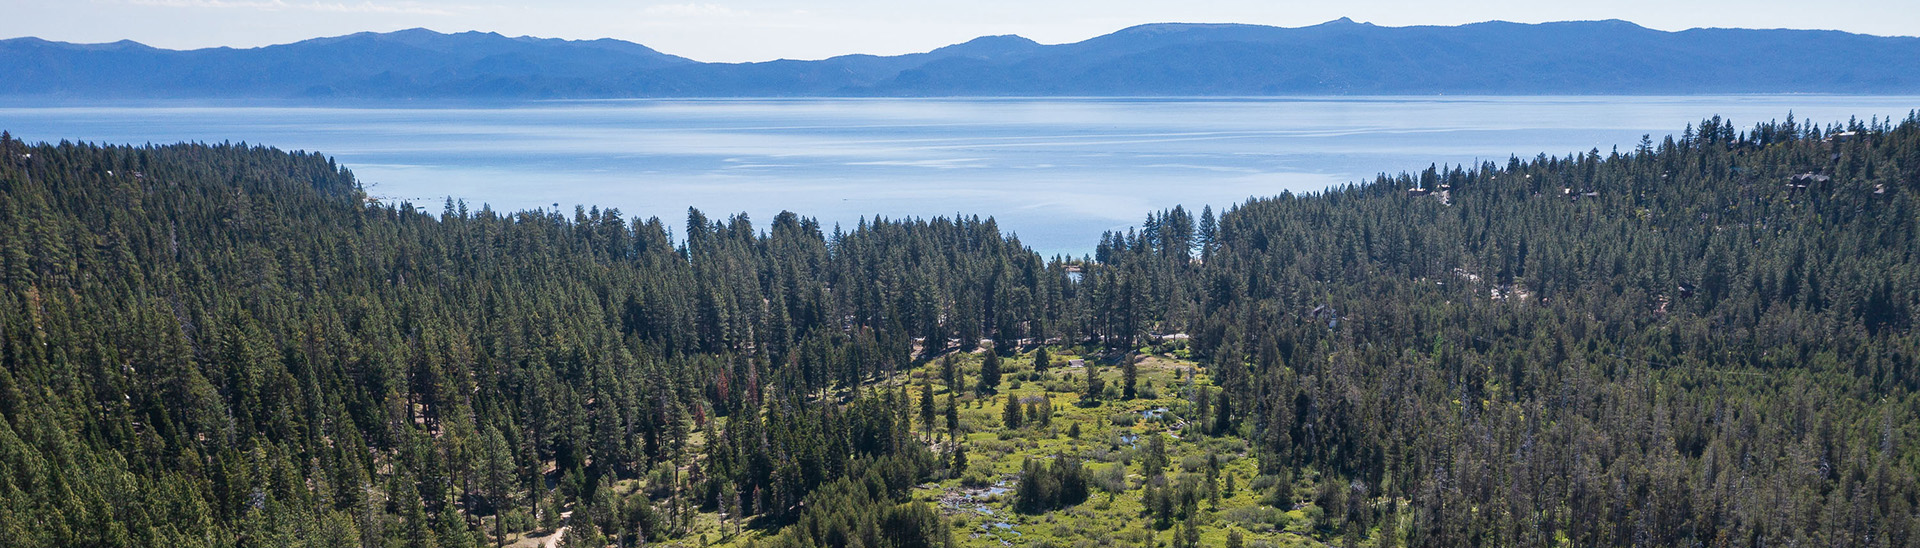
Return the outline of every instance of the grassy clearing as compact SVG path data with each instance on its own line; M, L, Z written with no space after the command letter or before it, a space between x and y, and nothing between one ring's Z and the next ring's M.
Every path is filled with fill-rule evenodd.
M1045 373L1035 372L1029 354L1003 360L1003 378L996 393L976 394L972 387L981 356L962 354L964 377L955 391L940 380L939 360L933 360L888 382L918 384L932 378L937 408L943 416L947 394L954 394L961 425L960 438L969 452L966 472L917 487L913 496L937 507L952 524L959 545L987 547L1024 546L1086 547L1107 546L1174 546L1181 527L1158 529L1143 504L1145 474L1142 461L1151 436L1163 434L1169 463L1168 484L1201 480L1209 454L1219 459L1219 486L1234 485L1230 495L1223 487L1218 502L1201 501L1193 518L1202 546L1226 546L1230 532L1238 532L1247 547L1323 546L1311 537L1317 512L1310 503L1295 505L1312 491L1308 479L1281 485L1282 478L1258 476L1257 465L1240 436L1205 436L1196 428L1182 429L1183 417L1195 407L1187 398L1199 386L1212 386L1203 367L1172 354L1148 355L1137 364L1138 398L1122 400L1122 370L1115 359L1098 359L1085 349L1054 349L1054 365ZM1013 495L1025 458L1051 458L1060 454L1081 457L1091 478L1091 496L1083 503L1035 516L1013 511ZM717 513L700 515L696 533L667 545L739 546L777 531L722 529ZM1029 403L1044 398L1052 404L1052 417L1043 424L1031 418L1019 430L1002 428L1003 405L1009 396ZM929 431L915 413L915 432L939 449L951 442L941 416ZM1106 389L1098 404L1085 405L1082 396L1089 370L1104 380ZM1087 368L1067 367L1068 359L1086 359ZM917 409L920 390L909 390Z

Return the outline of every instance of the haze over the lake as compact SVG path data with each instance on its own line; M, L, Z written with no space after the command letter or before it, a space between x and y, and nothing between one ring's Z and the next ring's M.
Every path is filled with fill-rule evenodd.
M786 209L850 227L864 216L990 215L1041 253L1078 255L1090 251L1103 230L1135 226L1146 212L1175 206L1224 208L1250 197L1310 191L1437 163L1461 164L1609 149L1631 150L1645 134L1658 138L1717 113L1742 126L1795 114L1799 119L1825 123L1872 116L1901 118L1920 105L1920 98L1843 96L1737 96L1733 97L1516 97L1189 99L883 99L661 100L536 103L494 108L315 108L105 107L0 109L0 125L26 141L67 139L130 144L229 140L324 152L352 168L373 196L408 200L436 212L447 196L506 210L594 205L617 208L630 217L658 216L676 227L691 205L714 217L745 211L762 226Z
M0 37L31 36L63 41L104 42L130 39L166 48L255 47L329 35L423 27L446 32L473 30L570 39L619 38L698 60L732 62L822 58L848 54L890 55L923 51L984 35L1017 34L1046 43L1074 42L1146 22L1209 22L1301 26L1346 17L1387 26L1460 24L1494 20L1522 22L1623 19L1661 30L1713 27L1827 29L1868 34L1910 36L1920 27L1920 12L1910 4L1880 0L1839 0L1814 4L1789 0L1613 0L1604 2L1551 0L1350 0L1339 2L1244 0L1173 2L1145 0L978 0L961 3L842 0L556 0L531 4L504 0L95 0L87 1L0 1L8 16L0 19Z

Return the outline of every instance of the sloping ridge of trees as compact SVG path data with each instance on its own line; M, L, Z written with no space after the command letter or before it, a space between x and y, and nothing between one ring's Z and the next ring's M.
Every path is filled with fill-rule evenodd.
M759 230L744 215L713 222L691 211L681 244L658 220L627 220L610 210L496 212L449 202L440 214L366 200L350 173L321 156L234 144L119 147L67 143L34 145L0 139L0 248L6 249L0 345L0 533L21 544L116 546L350 545L477 546L493 535L542 528L571 508L571 537L636 544L677 535L698 509L725 508L775 524L794 520L807 493L835 478L883 469L896 487L924 467L890 412L874 401L847 407L810 405L834 386L852 386L906 364L916 337L942 345L955 336L1019 336L1059 320L1063 273L980 219L869 220L846 232L786 213ZM740 455L738 463L706 462L687 443L704 429L709 451ZM646 478L646 494L615 493L615 481ZM726 433L710 431L730 416Z
M1310 467L1323 473L1315 502L1333 516L1335 537L1383 537L1417 546L1543 545L1611 546L1908 545L1919 541L1920 401L1920 231L1920 117L1900 121L1857 121L1823 128L1788 119L1742 131L1718 118L1631 150L1431 169L1313 195L1253 200L1200 230L1202 266L1153 267L1155 233L1114 240L1111 252L1136 272L1176 271L1163 311L1193 306L1189 333L1242 414L1271 474Z
M1313 469L1324 537L1387 545L1909 545L1917 540L1920 319L1920 118L1823 126L1786 121L1741 131L1719 118L1632 150L1430 169L1315 194L1254 200L1218 215L1175 209L1150 215L1140 230L1106 235L1092 261L1042 260L987 219L870 220L845 230L785 212L762 229L742 215L714 221L694 210L679 228L606 210L499 212L448 202L438 214L367 200L350 173L319 155L232 144L131 147L0 142L0 536L21 544L111 546L481 546L552 523L567 508L571 542L634 545L682 536L697 512L725 512L736 526L779 528L795 546L924 546L954 542L936 512L905 495L943 459L911 435L906 393L861 387L926 358L987 339L994 353L1048 339L1131 351L1156 336L1183 332L1221 390L1216 428L1251 440L1264 473L1285 479Z

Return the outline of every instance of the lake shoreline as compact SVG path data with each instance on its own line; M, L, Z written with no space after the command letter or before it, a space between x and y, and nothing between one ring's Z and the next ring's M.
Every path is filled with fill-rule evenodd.
M1813 95L1734 95L1726 96L1515 96L1027 98L732 98L487 102L486 106L389 102L377 107L158 103L141 106L75 104L0 108L0 126L22 140L112 143L245 142L328 154L355 172L371 194L437 210L449 196L499 210L548 209L570 214L575 205L617 208L630 217L659 217L670 226L681 225L690 206L712 217L744 212L763 224L783 209L818 218L824 226L853 226L862 219L970 215L989 216L1046 256L1090 253L1103 231L1133 228L1142 213L1174 207L1226 209L1250 197L1305 193L1432 165L1466 165L1636 146L1643 134L1657 140L1675 129L1720 114L1741 125L1788 117L1822 123L1904 115L1920 107L1920 97Z

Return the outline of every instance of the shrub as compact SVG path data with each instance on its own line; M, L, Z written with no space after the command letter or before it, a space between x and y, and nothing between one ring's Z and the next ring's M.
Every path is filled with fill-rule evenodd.
M1217 514L1218 518L1224 521L1238 525L1243 528L1255 531L1264 530L1270 527L1274 529L1284 529L1290 520L1282 510L1267 506L1251 506L1227 509Z
M1114 463L1107 466L1092 475L1092 482L1094 486L1103 491L1110 493L1121 493L1127 489L1125 464Z
M1206 457L1197 455L1189 455L1182 458L1180 462L1180 466L1183 471L1190 472L1198 472L1206 469Z
M960 482L962 486L970 488L981 488L989 486L993 483L992 479L983 467L971 467L961 478Z
M1284 477L1278 475L1264 474L1255 477L1248 485L1249 489L1257 491L1266 491L1272 489L1277 485L1285 485L1291 483L1291 478Z

